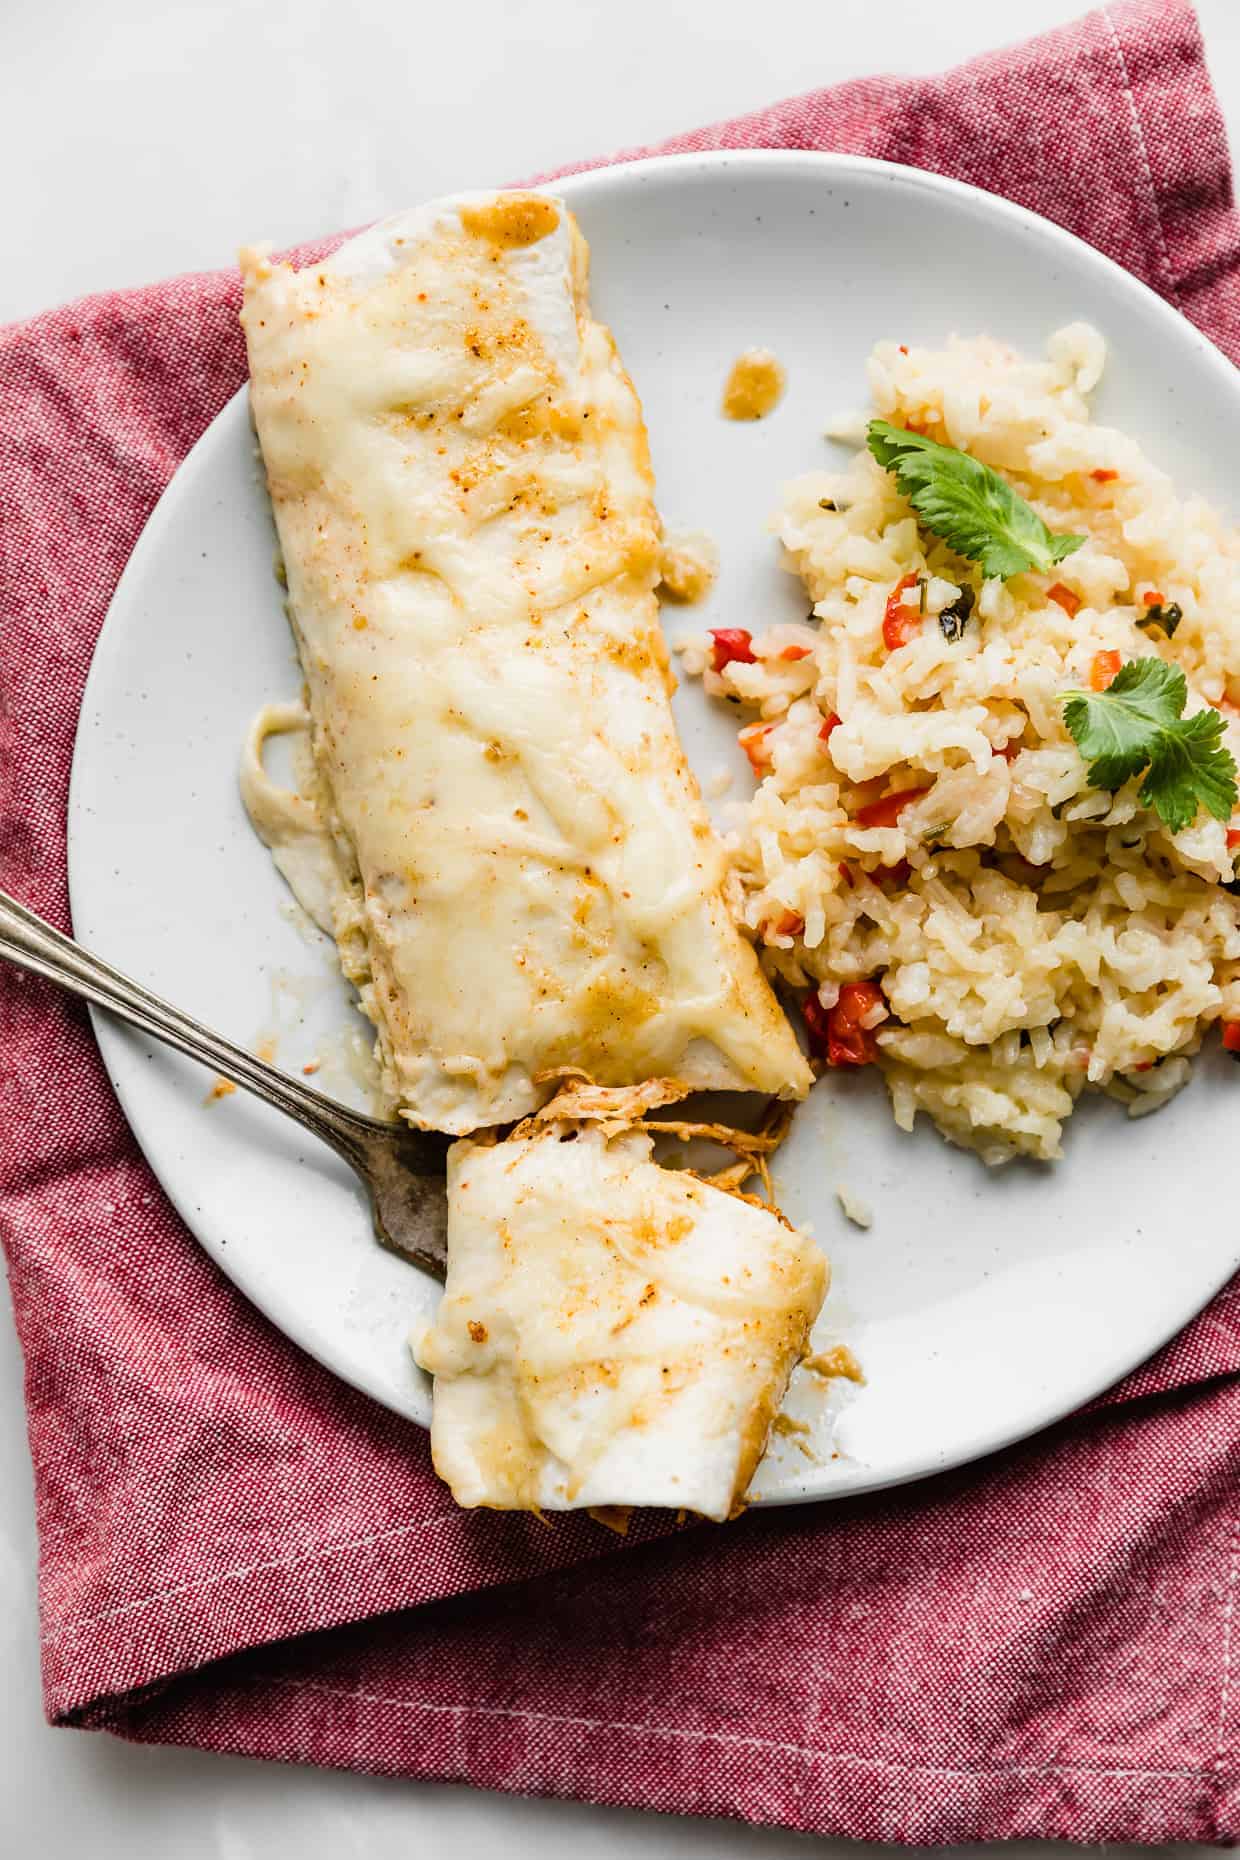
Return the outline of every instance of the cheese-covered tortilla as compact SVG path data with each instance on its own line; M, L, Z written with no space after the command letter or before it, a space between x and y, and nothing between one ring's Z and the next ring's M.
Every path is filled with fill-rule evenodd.
M445 202L386 222L343 247L330 263L296 272L252 252L243 257L252 400L286 570L290 613L304 669L323 857L307 886L320 915L327 896L342 962L376 1028L387 1090L411 1123L460 1133L527 1114L548 1096L547 1074L575 1066L607 1086L666 1076L693 1086L804 1094L811 1077L787 1023L724 907L722 857L674 732L656 603L660 535L642 411L607 330L589 316L586 246L564 206L549 196L502 194ZM314 836L305 810L272 803L252 753L246 782L253 813L293 881L313 864Z
M651 1161L652 1138L638 1127L613 1135L603 1125L549 1123L497 1145L461 1140L448 1153L448 1278L436 1320L413 1344L416 1361L435 1376L431 1440L435 1467L461 1505L547 1510L621 1505L684 1506L713 1519L727 1518L743 1498L826 1291L827 1265L815 1246L767 1208Z

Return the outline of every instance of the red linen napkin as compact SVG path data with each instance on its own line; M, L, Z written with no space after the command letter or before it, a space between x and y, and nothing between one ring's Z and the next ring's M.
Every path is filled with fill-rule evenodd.
M83 1015L38 983L0 973L0 1217L26 1372L39 1524L46 1708L55 1721L163 1741L671 1810L717 1812L833 1834L927 1842L1029 1835L1148 1840L1240 1838L1237 1464L1240 1459L1240 1297L1235 1286L1106 1404L996 1461L886 1496L678 1532L648 1518L624 1547L589 1524L457 1513L432 1476L424 1437L335 1381L271 1329L200 1253L153 1181L119 1112ZM64 810L78 701L94 640L124 561L177 462L244 378L235 276L220 273L92 299L0 332L0 883L66 924ZM1240 354L1240 243L1224 136L1191 10L1176 0L1138 0L937 79L859 81L676 140L672 148L817 146L897 159L983 184L1063 222L1164 293L1231 355Z

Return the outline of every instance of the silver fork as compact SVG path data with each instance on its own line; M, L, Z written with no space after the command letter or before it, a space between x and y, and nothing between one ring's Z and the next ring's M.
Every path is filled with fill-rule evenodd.
M353 1111L285 1074L165 1002L65 936L9 895L0 891L0 957L104 1009L142 1031L211 1068L289 1116L337 1151L362 1179L370 1198L379 1241L442 1280L445 1274L447 1213L443 1163L450 1138L382 1121Z

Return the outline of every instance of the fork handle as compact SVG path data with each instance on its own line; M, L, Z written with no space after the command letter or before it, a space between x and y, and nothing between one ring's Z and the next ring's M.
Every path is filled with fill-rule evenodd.
M393 1127L342 1105L283 1073L161 999L67 937L9 895L0 890L0 957L110 1012L141 1031L213 1069L297 1121L344 1156L355 1167L360 1166L373 1150L375 1139L388 1140ZM442 1172L442 1143L427 1139L427 1172Z

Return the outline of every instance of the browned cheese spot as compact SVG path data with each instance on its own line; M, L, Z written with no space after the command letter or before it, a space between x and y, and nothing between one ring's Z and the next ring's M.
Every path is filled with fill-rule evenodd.
M462 206L459 211L461 224L466 232L504 248L524 247L537 242L556 230L559 224L559 212L554 202L542 196L512 193L474 205Z
M781 398L785 384L785 372L778 360L769 350L753 349L744 352L734 363L725 385L722 410L727 419L742 421L758 420L769 414Z

